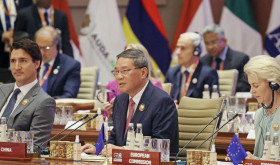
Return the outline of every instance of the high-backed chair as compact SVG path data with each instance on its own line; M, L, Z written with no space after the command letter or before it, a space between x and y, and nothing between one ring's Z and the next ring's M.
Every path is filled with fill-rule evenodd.
M220 111L223 99L222 97L215 99L202 99L186 97L184 96L180 101L178 108L178 116L179 138L179 150L181 150L184 145L188 143L188 141L194 137L200 130L202 130L205 125L211 121L216 114ZM189 148L195 148L199 145L205 140L214 132L217 125L217 120L215 120L193 141L186 147ZM209 150L212 143L212 137L207 142L202 145L199 149L205 150ZM180 155L184 155L187 153L183 150Z
M78 94L77 98L82 99L94 99L96 90L97 88L97 84L99 75L99 71L98 67L84 67L82 68L81 69L81 83Z
M164 91L170 95L172 87L172 84L170 83L162 83L162 87L163 91Z
M234 69L230 69L232 70L219 70L217 71L219 78L219 88L221 95L230 96L234 96L235 94L236 87L238 78L238 70Z

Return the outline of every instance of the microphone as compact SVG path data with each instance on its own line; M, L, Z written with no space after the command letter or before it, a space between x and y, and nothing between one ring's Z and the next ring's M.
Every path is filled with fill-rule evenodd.
M263 103L261 103L262 107L267 110L268 109L272 108L273 107L274 99L274 90L272 90L272 100L269 106L267 106Z
M196 134L187 144L183 146L183 148L176 154L175 161L176 164L177 158L179 155L183 150L185 148L190 144L188 143L191 143L200 133L206 129L206 127L207 127L215 120L220 116L221 116L222 112L221 110L220 112L216 114L216 115L209 123L205 125L205 127Z
M97 117L99 115L97 114L94 115L87 120L76 128L74 129L70 132L58 140L59 141L63 140L63 139L72 133L85 124L91 120Z
M201 146L213 136L221 129L231 121L235 119L238 115L237 112L235 115L224 124L218 129L213 133L205 140L199 145L194 149L197 149L201 147Z
M40 149L41 149L43 145L44 145L55 138L56 137L62 133L67 130L74 125L80 121L88 117L88 114L85 115L79 119L79 120L75 122L71 125L64 129L60 132L54 136L43 143L39 146L38 145L40 151Z

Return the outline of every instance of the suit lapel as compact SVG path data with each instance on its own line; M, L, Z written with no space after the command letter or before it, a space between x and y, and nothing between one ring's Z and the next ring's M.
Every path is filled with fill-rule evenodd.
M231 69L232 57L230 52L231 50L229 47L226 54L226 59L224 63L224 69L222 70L226 70Z
M118 118L113 119L117 121L114 121L118 123L119 124L115 124L119 126L120 135L123 136L119 138L122 138L122 143L125 144L126 140L126 135L124 138L124 134L126 126L126 122L127 114L129 96L128 94L124 94L126 95L122 98L117 98L120 99L119 104L117 110L118 110L120 114L119 113Z
M11 128L12 128L14 121L15 117L25 109L33 102L41 87L40 87L38 83L37 84L33 86L30 90L19 103L18 105L12 113L8 121L8 127ZM27 104L22 104L22 101L26 99L27 100Z
M40 29L42 27L42 23L38 10L36 5L33 5L33 13L34 19L35 21L33 22L37 22L33 25L37 27L36 29Z
M175 76L175 80L178 80L175 82L178 90L177 89L174 93L174 98L177 98L175 99L180 100L180 94L182 77L180 69L181 67L181 65L179 65L175 72L176 73Z
M56 80L58 79L57 77L59 76L60 72L61 65L60 60L60 54L58 53L56 58L54 62L54 65L53 65L51 73L49 77L47 90L48 92L46 93L50 93L50 92L54 85ZM57 74L54 74L54 70L57 70Z
M14 87L14 83L11 84L10 83L8 87L0 88L0 98L4 98L5 99L1 99L0 102L0 112L2 108L7 101L7 100L9 96L13 90Z

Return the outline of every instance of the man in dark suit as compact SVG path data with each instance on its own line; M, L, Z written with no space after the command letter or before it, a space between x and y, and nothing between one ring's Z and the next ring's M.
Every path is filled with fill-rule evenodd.
M108 142L108 155L111 155L112 149L123 149L123 147L126 143L127 133L126 135L128 123L134 123L134 129L137 123L142 123L143 136L150 136L153 138L166 139L170 139L170 153L178 153L178 116L175 104L168 94L153 85L148 79L149 70L148 67L148 62L142 51L134 49L128 49L117 56L117 62L113 73L120 90L123 94L118 95L115 100L113 106L113 125L114 127ZM87 152L94 147L86 144L82 149L85 152ZM106 147L104 147L101 154L106 155Z
M34 36L35 32L43 26L49 25L54 27L55 28L60 30L62 38L61 46L63 53L67 54L69 56L73 57L73 51L70 43L69 34L68 23L66 15L62 12L58 10L53 8L51 5L51 0L36 0L36 4L30 6L23 9L19 11L15 22L14 31L15 33L20 32L27 32L32 40L34 40Z
M34 149L37 153L40 148L44 149L46 145L40 146L49 139L52 127L54 121L55 109L55 101L40 88L37 78L37 74L39 71L42 58L38 45L34 42L28 39L26 39L16 42L14 42L11 48L10 61L10 67L14 78L17 82L13 83L0 85L0 117L6 117L8 130L12 128L16 131L34 131Z
M206 26L203 31L204 42L207 50L208 54L202 57L201 58L201 62L218 70L222 70L237 69L239 73L237 85L236 90L236 92L249 92L250 90L250 85L249 85L243 69L245 64L248 62L249 58L246 54L236 51L232 50L228 45L227 47L227 41L224 35L224 31L223 30L220 26L215 24L211 24L211 25Z
M216 70L202 64L199 60L199 56L201 52L200 44L201 42L201 37L199 34L192 32L188 32L180 35L177 44L176 54L178 55L178 61L180 65L170 68L167 72L165 82L168 83L172 83L172 87L171 96L177 104L181 98L181 97L185 96L197 98L202 98L202 93L204 89L204 85L208 83L211 94L213 85L218 85L218 76Z
M81 81L80 76L80 72L81 66L79 62L72 58L64 54L58 52L57 47L58 42L59 44L60 36L54 28L50 26L44 26L36 32L35 37L35 42L39 45L42 55L42 59L43 63L42 63L40 72L39 77L41 87L42 86L43 90L47 92L51 96L55 98L76 98L78 93Z

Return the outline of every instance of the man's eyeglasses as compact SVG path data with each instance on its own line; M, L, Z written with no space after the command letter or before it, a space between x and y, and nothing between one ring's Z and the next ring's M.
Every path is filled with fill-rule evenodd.
M46 51L49 50L50 50L53 45L50 46L40 47L39 46L40 50L42 49Z
M114 76L117 76L120 72L121 75L126 76L131 70L136 69L140 69L144 67L139 67L141 68L126 69L120 70L113 70L111 71Z

